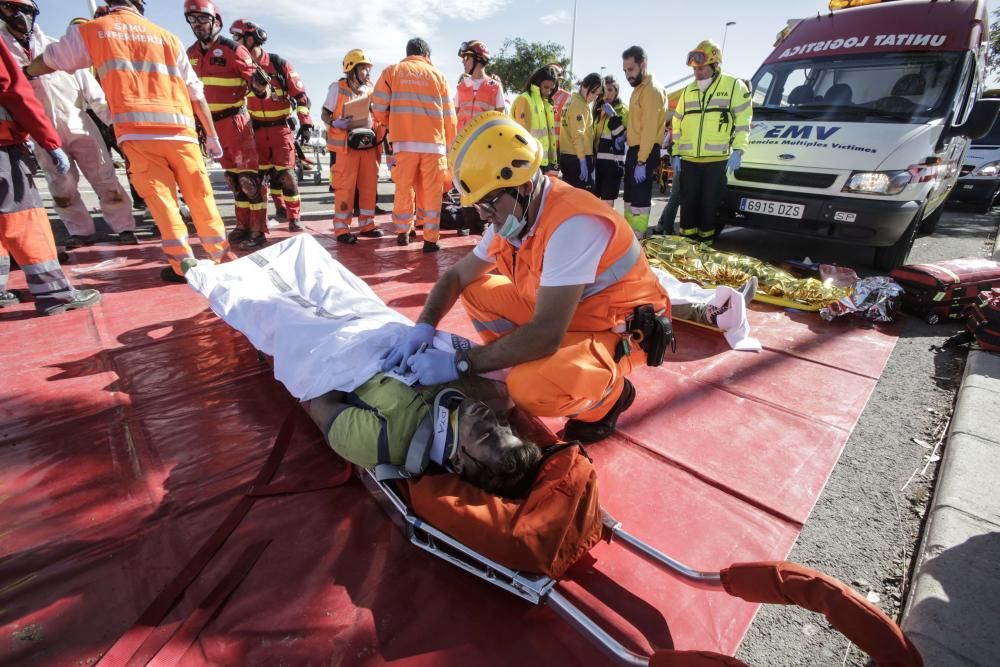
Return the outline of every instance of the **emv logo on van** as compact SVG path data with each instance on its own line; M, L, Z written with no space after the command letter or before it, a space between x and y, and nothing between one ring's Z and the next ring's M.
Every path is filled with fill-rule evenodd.
M815 140L826 140L841 128L838 126L829 127L808 125L775 125L763 135L766 138L780 138L809 139L813 138L813 132L815 129Z

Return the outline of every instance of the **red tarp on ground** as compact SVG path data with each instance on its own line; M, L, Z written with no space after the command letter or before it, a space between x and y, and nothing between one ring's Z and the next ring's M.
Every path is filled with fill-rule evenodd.
M98 308L36 319L29 304L0 311L6 345L0 349L0 618L0 665L91 665L121 636L237 504L263 464L290 400L246 341L207 310L203 299L184 286L160 283L161 256L156 243L136 248L96 247L74 252L79 267L122 256L126 265L73 277L78 287L99 287L105 296ZM784 558L795 540L873 389L895 342L896 329L879 330L847 323L824 324L817 316L754 305L750 323L766 349L760 354L730 351L720 335L679 324L679 352L658 369L645 368L633 375L639 398L621 420L621 434L589 448L599 472L604 506L633 534L695 568L715 571L736 561ZM468 575L410 546L357 482L335 489L260 499L155 634L168 635L212 591L250 544L273 540L247 575L179 664L363 664L508 665L516 663L601 664L602 656L557 616ZM684 585L615 545L601 544L564 586L568 595L635 651L651 646L735 652L756 606ZM438 272L465 253L472 240L444 237L445 249L433 256L395 246L394 237L347 246L320 239L342 263L366 280L389 305L414 318ZM304 415L276 480L333 477L342 467ZM441 326L472 337L472 327L459 306ZM23 287L23 276L15 272L12 287Z

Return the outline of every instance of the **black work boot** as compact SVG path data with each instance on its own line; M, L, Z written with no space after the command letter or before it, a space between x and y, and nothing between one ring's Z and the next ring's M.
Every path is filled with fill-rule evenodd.
M66 240L66 244L65 246L67 250L72 250L84 246L94 245L95 239L95 235L89 235L85 236L79 235L72 235Z
M366 238L382 238L384 235L383 231L379 229L374 229L372 230L360 232L360 236Z
M16 305L21 302L19 298L14 292L4 290L0 290L0 308Z
M336 236L336 241L343 244L352 245L356 244L358 240L357 236L353 234L348 232Z
M60 314L70 310L89 307L94 305L99 302L101 298L100 294L97 290L89 289L83 289L75 292L71 301L52 305L40 310L40 313L47 316Z
M437 243L424 240L422 250L423 253L431 253L439 251L440 247Z
M402 246L407 246L410 242L410 238L409 234L404 233L397 235L397 245Z
M187 283L187 280L184 276L176 274L172 267L168 266L161 270L161 279L170 283Z
M290 220L288 228L289 232L296 232L304 230L301 224L299 220Z
M228 235L228 240L231 245L235 245L249 238L251 233L248 229L236 227Z
M617 421L621 414L631 406L634 401L636 394L635 388L629 380L625 379L622 394L606 415L596 422L584 422L574 419L568 420L565 426L563 440L568 441L579 441L584 444L588 444L602 440L610 436L615 430Z

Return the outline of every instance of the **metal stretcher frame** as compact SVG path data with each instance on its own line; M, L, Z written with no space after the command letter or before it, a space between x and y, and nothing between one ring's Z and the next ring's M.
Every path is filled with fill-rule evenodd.
M536 605L547 605L613 660L622 665L645 666L649 664L649 658L627 649L558 591L557 581L545 575L519 572L506 567L482 555L414 515L410 508L397 491L392 480L378 481L372 471L358 467L358 476L380 506L403 532L414 546L471 574ZM723 591L720 574L716 572L702 572L686 566L625 531L620 523L602 509L602 519L611 541L617 540L628 549L668 572L700 588L715 591Z

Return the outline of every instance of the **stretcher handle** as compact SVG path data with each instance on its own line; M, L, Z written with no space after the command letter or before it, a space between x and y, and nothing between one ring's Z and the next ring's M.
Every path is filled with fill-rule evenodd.
M706 572L696 570L667 555L624 530L621 523L612 517L607 511L602 509L602 520L604 527L606 541L610 543L617 540L630 551L637 554L655 565L664 567L672 574L678 575L686 581L700 588L718 592L722 592L722 581L718 572Z
M896 623L877 607L845 584L830 576L804 566L784 561L766 562L736 563L722 570L720 574L722 585L729 594L751 602L774 604L792 604L824 615L831 625L869 655L878 667L923 667L921 655Z

